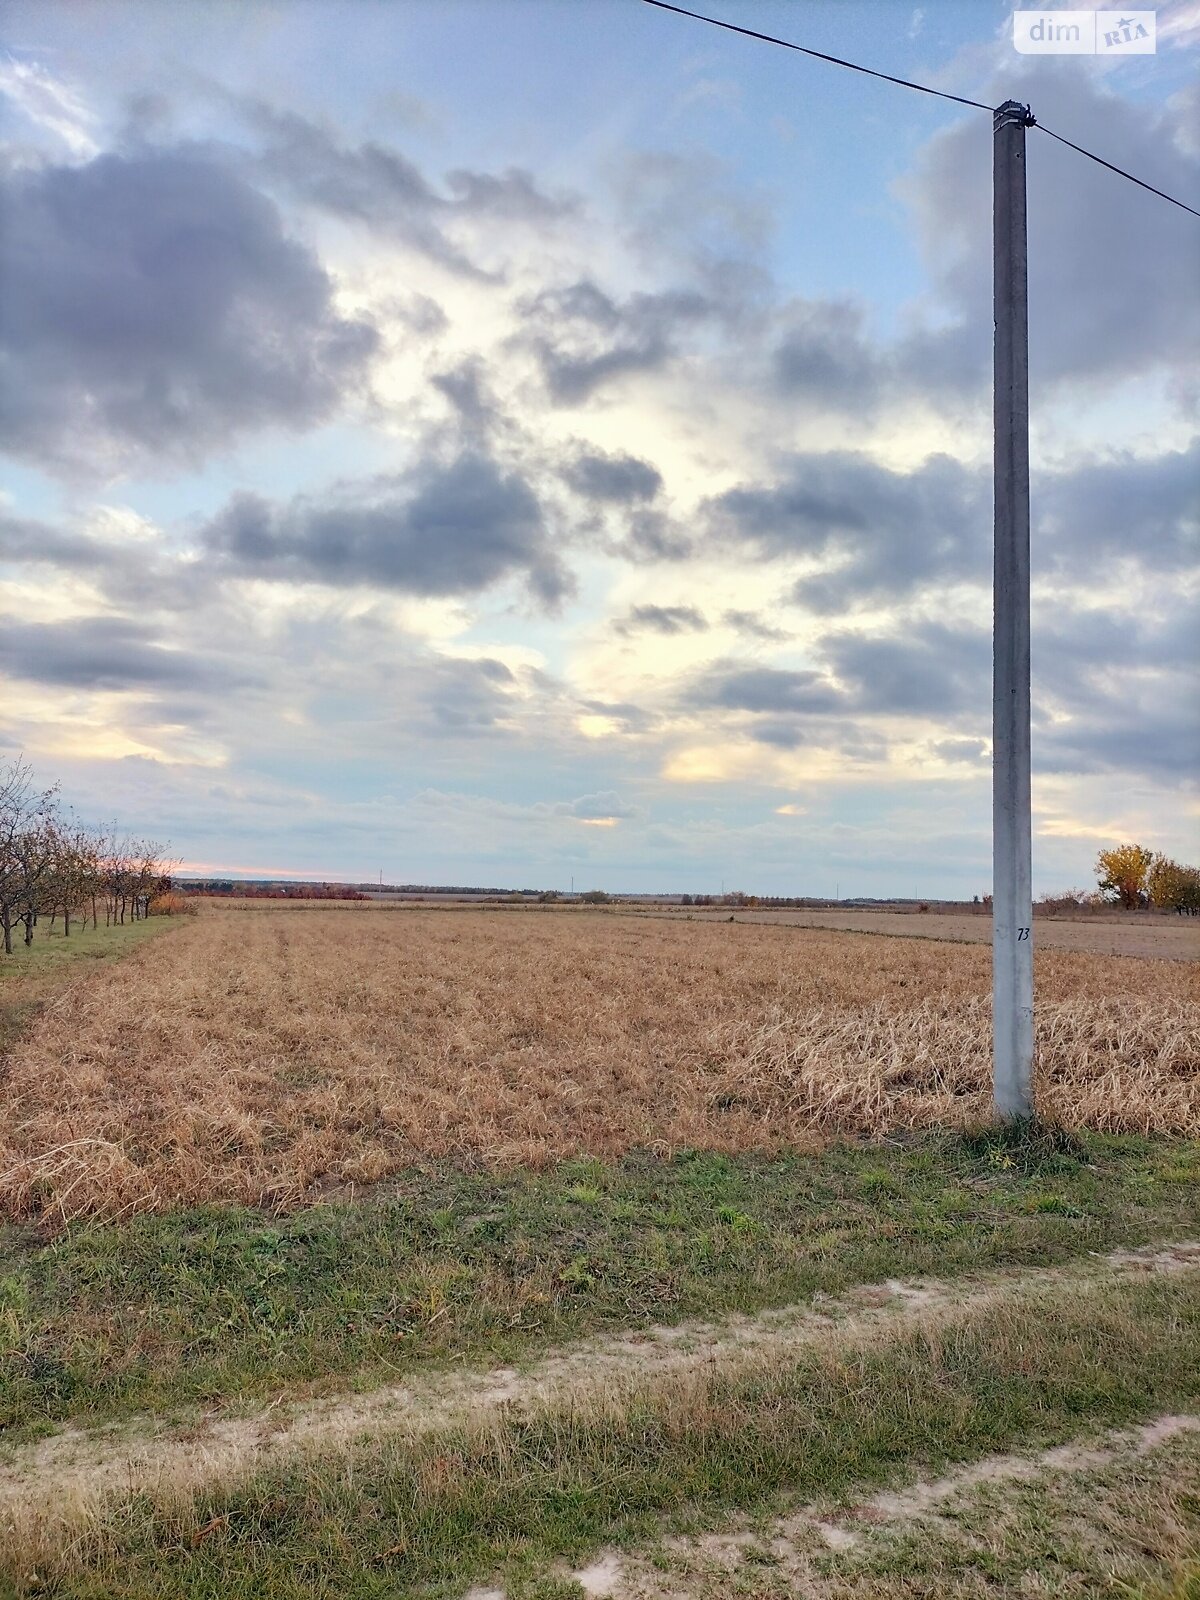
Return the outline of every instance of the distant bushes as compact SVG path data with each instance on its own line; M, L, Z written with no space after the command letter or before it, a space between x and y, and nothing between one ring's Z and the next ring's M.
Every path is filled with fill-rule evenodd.
M148 909L148 916L161 916L196 915L200 909L196 898L172 890L155 895L150 901Z
M185 894L212 897L231 897L255 899L365 901L372 897L360 890L339 884L285 883L266 884L231 880L191 880L179 886Z

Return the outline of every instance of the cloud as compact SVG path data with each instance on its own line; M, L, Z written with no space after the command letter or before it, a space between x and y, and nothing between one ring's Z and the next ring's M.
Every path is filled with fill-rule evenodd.
M974 765L983 761L987 753L987 743L984 739L959 737L935 741L931 747L934 753L942 760L951 763L964 763Z
M805 557L825 560L829 568L796 581L792 600L816 612L837 612L862 595L896 595L928 581L986 576L990 543L990 493L983 477L947 456L935 455L910 474L893 472L857 452L802 453L788 459L781 477L772 484L739 486L706 502L710 540L726 547L748 546L761 558Z
M1032 129L1027 138L1031 386L1097 378L1133 376L1158 366L1186 368L1194 362L1200 331L1200 299L1195 292L1196 259L1194 227L1182 213ZM985 379L991 349L991 140L968 118L933 136L900 191L910 204L932 279L929 302L951 326L913 342L910 359L922 362L929 377ZM994 97L1022 99L1056 131L1193 205L1200 205L1200 153L1187 147L1188 106L1176 101L1162 107L1118 95L1075 62L1015 57Z
M1156 571L1180 571L1200 568L1200 439L1186 449L1149 458L1117 453L1106 459L1092 459L1059 474L1037 474L1034 506L1039 561L1051 560L1058 568L1082 567L1099 559L1135 556L1142 567Z
M626 453L608 455L595 452L584 452L564 470L564 478L577 493L586 498L607 503L628 504L653 500L662 489L662 475L650 463Z
M669 636L689 632L693 633L707 631L709 625L702 612L691 606L662 607L654 604L634 605L624 618L614 624L615 631L626 636L647 631Z
M1173 48L1189 48L1200 42L1200 0L1168 0L1167 4L1159 7L1157 17L1157 38L1160 43L1167 43Z
M329 416L362 381L378 337L370 324L335 313L330 278L307 248L287 235L275 206L201 146L105 155L83 164L10 171L0 176L5 223L0 239L0 346L6 369L0 417L9 450L53 466L113 468L141 456L195 461L249 429L277 426L307 428Z
M1172 788L1194 786L1200 749L1200 606L1190 585L1160 598L1153 613L1137 609L1037 607L1033 621L1034 717L1033 744L1035 767L1062 773L1138 772Z
M828 301L795 301L783 312L784 331L775 348L772 356L776 384L784 393L823 405L863 411L876 409L893 375L886 360L866 336L864 309L850 302Z
M433 375L430 382L450 403L467 437L477 443L486 439L500 419L499 409L487 386L482 363L478 358L468 358L459 363L454 369Z
M655 293L637 292L619 302L587 278L564 287L549 289L524 299L519 308L527 327L522 339L535 351L551 399L558 405L578 405L589 399L600 387L616 377L662 369L676 353L678 333L711 317L717 308L709 298L693 290L681 289Z
M280 507L255 494L236 495L202 532L207 551L236 573L285 582L314 581L341 587L363 584L424 596L476 593L508 577L521 577L542 604L553 605L571 589L571 579L550 542L540 502L525 479L477 453L466 453L448 465L428 465L403 478L380 478L334 490L323 497L299 497Z
M95 118L79 95L65 82L55 77L36 61L21 61L10 56L0 62L0 91L36 126L53 134L75 159L85 159L95 155L97 148L93 136Z
M944 716L972 710L990 719L990 637L986 630L933 623L908 626L902 634L839 633L826 637L821 649L856 710L899 715Z
M748 547L760 559L802 558L814 568L794 582L790 599L812 612L833 616L863 600L898 601L936 585L988 582L991 550L991 489L989 475L937 454L910 473L896 473L859 453L830 452L787 457L775 482L742 485L707 501L703 509L707 540L718 548ZM1151 458L1120 454L1084 459L1063 470L1034 472L1033 529L1036 570L1084 577L1094 572L1096 560L1135 559L1148 570L1187 572L1200 566L1200 525L1195 486L1200 477L1200 444Z
M632 819L640 815L639 811L626 803L613 791L608 790L582 796L570 802L559 803L552 808L556 814L568 816L584 824L610 825L622 820Z
M695 552L696 542L680 524L667 514L652 508L639 508L630 512L626 520L625 537L614 546L616 552L632 563L680 562L690 557Z
M541 224L570 213L576 206L571 199L551 197L542 191L528 172L514 168L498 175L463 169L447 174L448 194L437 191L416 165L398 151L371 140L356 147L340 143L331 131L295 113L277 110L259 101L242 104L253 126L268 139L260 162L265 175L299 199L332 215L395 238L449 270L479 280L496 276L476 263L452 235L456 222Z
M445 734L472 734L493 730L506 720L511 710L509 692L516 682L513 672L502 662L489 658L439 658L424 663L413 684L432 731Z
M121 617L82 617L54 623L28 623L12 617L0 618L0 670L11 676L63 688L110 691L160 688L198 690L226 690L258 681L256 675L233 668L226 661L162 645L151 628Z
M747 667L731 661L718 661L710 665L685 691L684 704L699 709L714 709L760 713L798 713L824 715L844 708L846 700L838 689L824 674L811 670L791 670L762 666Z
M722 623L744 636L763 641L784 641L793 636L788 631L764 622L758 613L743 610L731 609L722 613Z
M653 716L642 708L629 702L613 702L596 699L588 699L580 702L580 713L577 724L586 737L607 737L615 734L630 735L641 733L653 724Z
M88 569L96 563L99 548L96 541L40 520L0 513L0 561L18 563L45 563L67 568Z

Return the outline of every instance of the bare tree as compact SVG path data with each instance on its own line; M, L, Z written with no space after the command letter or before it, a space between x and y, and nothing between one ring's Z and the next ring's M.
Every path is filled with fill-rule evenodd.
M38 792L34 784L32 768L22 756L0 769L0 924L3 934L3 948L6 955L13 954L12 933L17 921L27 914L26 943L31 942L33 923L36 919L36 891L33 882L40 881L44 866L43 857L39 855L40 841L48 842L56 797L56 789Z

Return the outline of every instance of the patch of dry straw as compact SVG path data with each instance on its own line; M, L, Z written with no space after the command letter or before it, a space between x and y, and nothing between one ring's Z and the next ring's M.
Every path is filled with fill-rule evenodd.
M0 1092L0 1206L11 1216L43 1215L49 1223L211 1200L294 1205L323 1185L372 1182L427 1156L493 1164L540 1164L583 1152L611 1158L631 1148L739 1150L813 1146L825 1137L978 1121L989 1113L990 952L984 947L764 927L694 924L608 916L370 909L353 916L307 909L297 914L208 911L189 927L74 985L12 1054ZM1193 969L1181 964L1044 952L1038 954L1038 1071L1043 1109L1066 1126L1200 1134L1200 1006Z

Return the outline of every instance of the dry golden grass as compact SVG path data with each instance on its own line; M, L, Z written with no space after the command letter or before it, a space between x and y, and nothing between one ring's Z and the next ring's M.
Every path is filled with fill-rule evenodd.
M12 1054L0 1094L0 1205L11 1215L69 1219L218 1199L288 1206L325 1184L369 1183L424 1157L529 1165L584 1152L610 1158L632 1147L746 1150L814 1145L826 1136L979 1121L990 1113L989 950L981 947L736 924L713 925L585 914L516 915L501 911L209 909L193 923L67 991ZM1066 1124L1117 1130L1200 1134L1200 1000L1190 966L1042 951L1037 959L1040 1098L1045 1112Z

